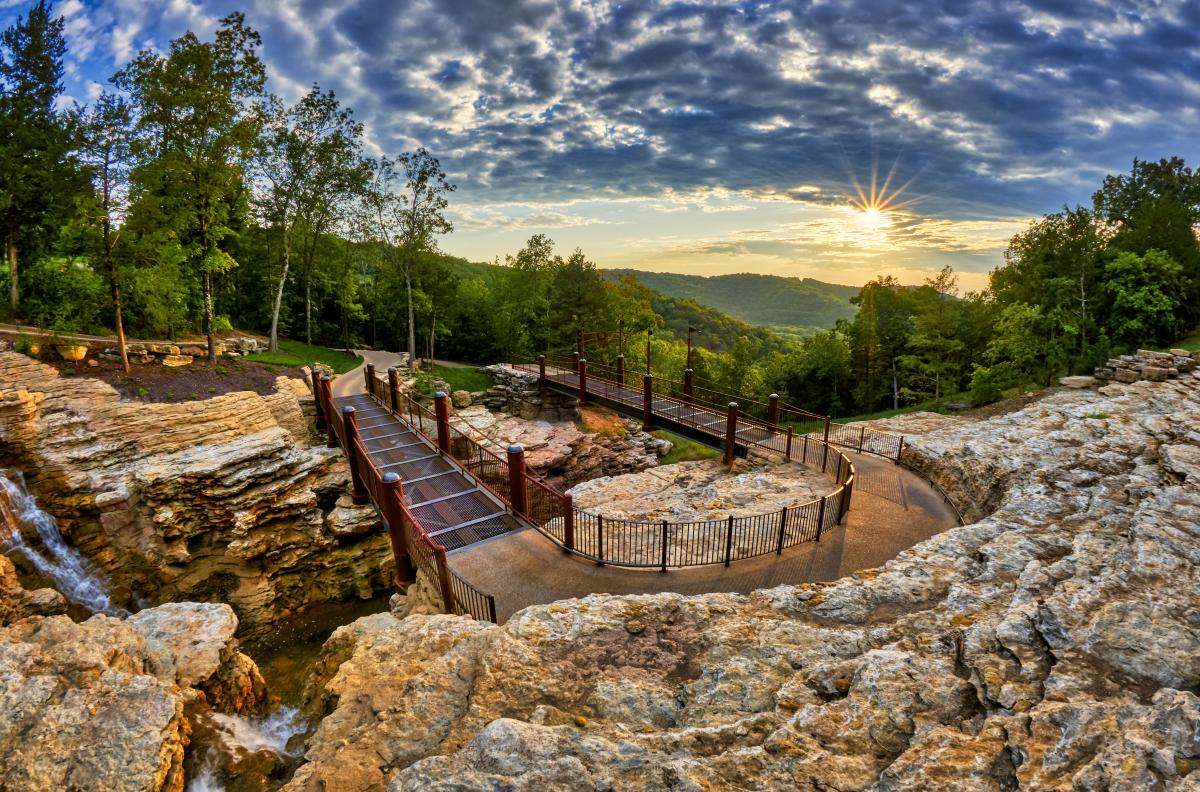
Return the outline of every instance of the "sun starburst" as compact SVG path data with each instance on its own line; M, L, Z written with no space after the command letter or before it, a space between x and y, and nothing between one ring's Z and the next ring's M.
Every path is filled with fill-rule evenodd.
M892 213L904 210L913 204L914 200L903 198L904 193L912 183L912 178L895 189L892 185L898 164L894 162L881 184L879 180L878 160L872 160L869 188L865 190L855 174L851 173L851 180L856 196L849 199L849 206L856 211L855 218L858 224L867 230L878 231L888 228L893 222Z

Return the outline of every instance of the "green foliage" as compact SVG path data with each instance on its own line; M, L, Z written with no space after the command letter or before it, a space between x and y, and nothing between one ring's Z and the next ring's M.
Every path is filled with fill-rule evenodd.
M222 314L215 317L213 323L213 330L217 333L227 333L233 330L233 325L228 315Z
M33 350L35 344L33 340L30 336L21 333L14 342L14 350L19 353L27 356L34 357Z
M667 440L673 444L671 450L665 455L659 458L659 465L667 465L685 461L696 461L721 457L723 452L669 431L663 430L656 430L651 433L654 437Z
M36 260L26 268L24 312L30 322L44 328L69 332L90 332L103 328L107 319L107 287L103 278L92 270L85 261L58 257L45 257Z
M1109 320L1108 329L1114 339L1121 343L1134 346L1151 340L1155 343L1165 343L1177 337L1182 330L1182 318L1178 310L1184 290L1181 266L1164 251L1150 250L1141 256L1131 252L1121 252L1104 267L1105 280L1104 291L1110 302L1112 315Z

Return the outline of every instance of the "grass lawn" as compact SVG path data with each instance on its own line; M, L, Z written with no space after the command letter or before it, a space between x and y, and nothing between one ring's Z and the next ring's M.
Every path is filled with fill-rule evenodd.
M695 461L722 457L722 452L669 431L665 430L656 430L651 433L654 437L667 440L673 443L673 447L669 453L659 459L659 465L665 465L685 461Z
M276 366L295 367L308 365L314 362L322 363L331 367L335 373L340 374L350 371L359 365L361 359L352 354L314 345L309 345L302 342L284 339L279 339L280 352L259 352L246 356L246 360Z
M433 373L437 377L447 382L453 390L464 390L472 392L484 391L492 387L494 380L490 375L478 371L474 368L467 368L449 367L435 364Z
M1200 328L1196 328L1191 334L1171 345L1169 348L1176 348L1185 349L1191 352L1200 351Z

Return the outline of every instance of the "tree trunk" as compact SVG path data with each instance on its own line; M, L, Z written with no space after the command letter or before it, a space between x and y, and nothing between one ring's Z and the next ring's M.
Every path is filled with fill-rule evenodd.
M10 228L7 238L5 255L9 266L10 282L10 306L14 314L14 318L19 305L18 255L18 249L15 229Z
M894 356L891 363L892 373L893 410L899 409L898 400L898 382L896 364Z
M311 318L311 275L306 275L305 280L305 311L306 343L312 345Z
M290 248L289 235L285 225L283 244L283 267L273 303L272 317L269 340L269 352L279 352L278 335L278 325L282 296L285 286L290 264Z
M408 337L407 349L409 356L410 365L416 370L416 363L415 316L412 292L411 272L406 268L405 276L407 295Z
M213 288L213 273L205 271L203 281L203 285L205 308L205 332L207 337L208 353L208 359L211 364L215 364L216 360L214 331L215 321L215 312Z
M432 371L433 361L435 357L434 352L434 344L436 324L436 319L435 315L431 315L431 323L429 341L429 357L431 369Z

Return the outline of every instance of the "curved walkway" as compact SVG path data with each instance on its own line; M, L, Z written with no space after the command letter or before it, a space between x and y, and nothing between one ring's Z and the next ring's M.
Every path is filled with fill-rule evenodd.
M796 545L782 552L733 562L729 567L718 564L660 572L600 566L563 552L534 529L526 528L449 553L449 563L456 573L481 590L495 595L497 616L501 622L523 607L596 593L621 594L671 592L694 594L713 592L747 592L780 585L835 580L853 572L879 566L909 547L958 523L953 510L926 479L883 458L847 451L859 474L851 507L843 524L826 531L819 542ZM363 368L368 361L382 371L402 358L393 352L355 351L365 359L363 365L335 380L334 396L348 396L365 392Z

